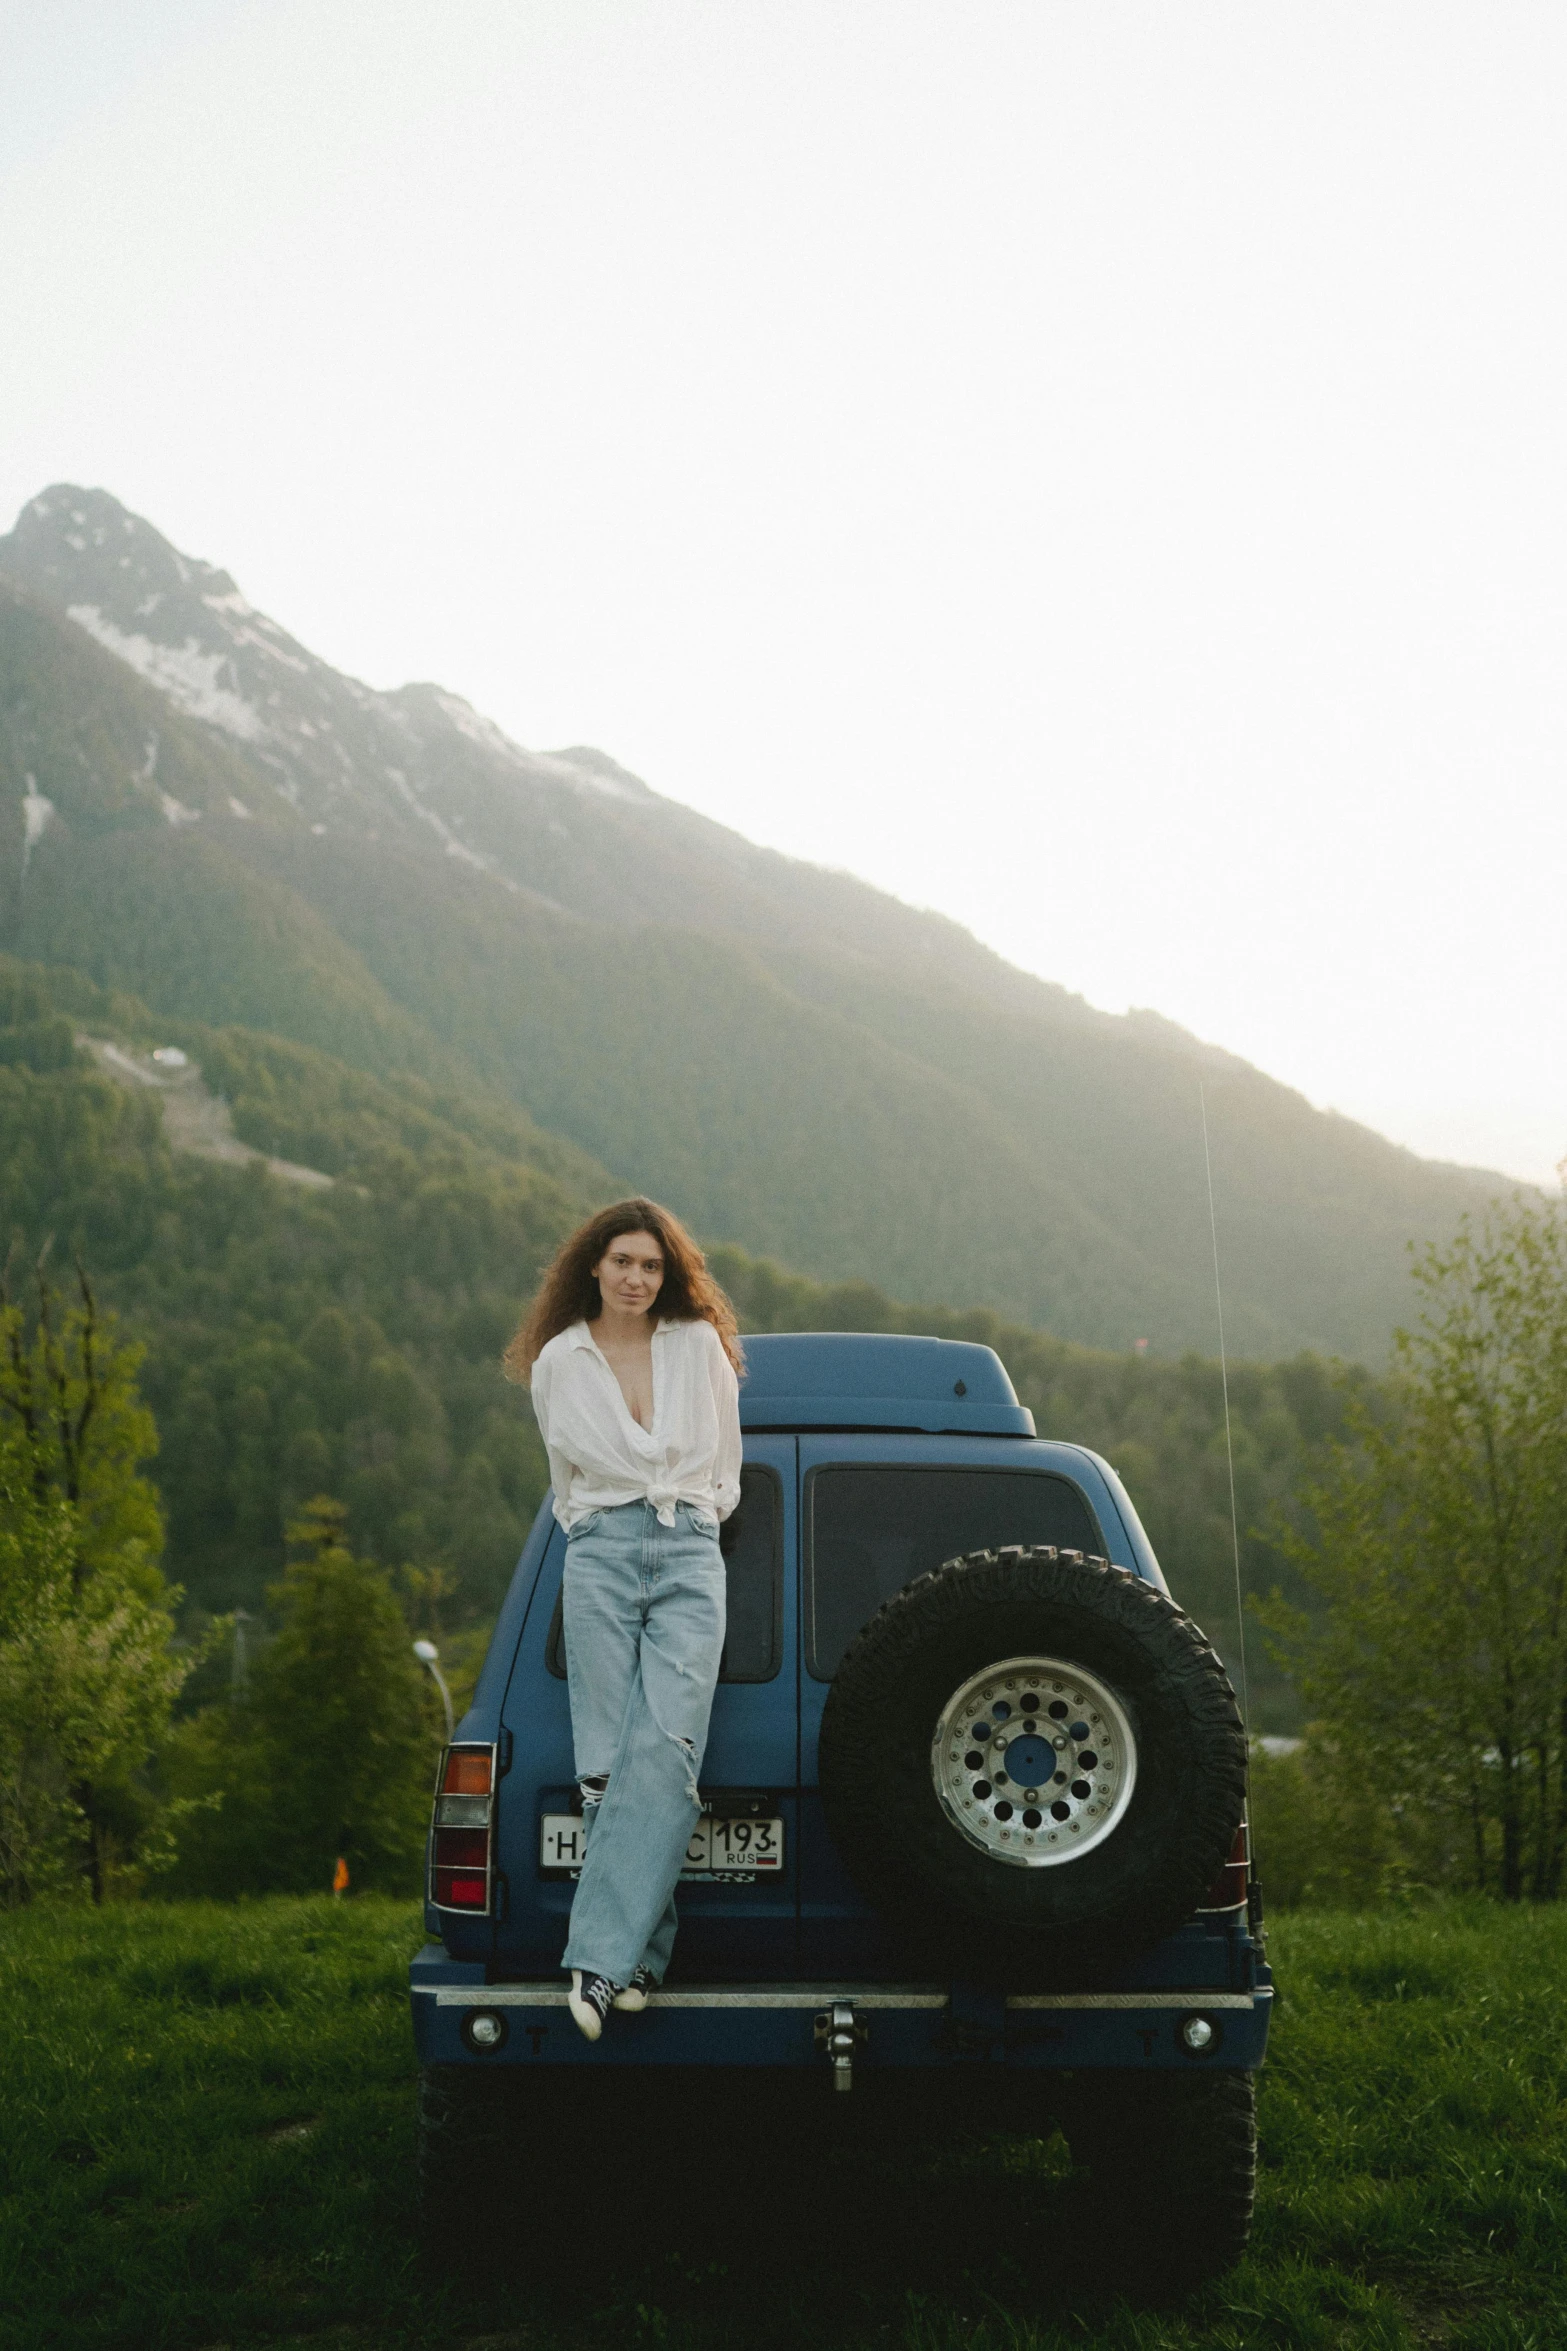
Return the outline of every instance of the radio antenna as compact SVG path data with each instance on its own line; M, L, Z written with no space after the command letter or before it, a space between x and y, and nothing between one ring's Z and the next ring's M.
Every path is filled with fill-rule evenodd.
M1241 1689L1241 1710L1249 1742L1250 1716L1244 1614L1233 1447L1215 1203L1204 1083L1199 1079L1199 1090L1216 1302L1227 1462Z

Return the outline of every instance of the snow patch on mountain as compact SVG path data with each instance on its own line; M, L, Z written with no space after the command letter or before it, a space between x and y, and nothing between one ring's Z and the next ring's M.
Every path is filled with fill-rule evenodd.
M622 767L606 754L588 747L575 747L552 753L530 753L530 764L557 778L611 797L641 803L649 802L657 797L641 779Z
M516 762L528 756L494 723L476 711L461 697L441 689L435 689L432 699L463 736L495 754Z
M230 641L237 647L250 646L299 675L309 675L311 662L299 653L287 649L290 641L278 625L259 613L236 591L232 596L202 598L204 605L220 614L242 614L250 617L247 625L238 625L226 618L223 624Z
M179 708L244 740L255 740L264 730L254 706L217 680L229 663L226 653L203 653L193 636L176 646L155 643L144 635L122 631L93 604L68 605L68 617L175 703Z
M33 849L56 812L52 801L38 791L35 777L29 772L25 779L26 787L23 800L24 834L21 873L25 880Z
M503 881L508 888L516 889L499 870L493 858L475 851L461 841L444 819L421 800L401 769L387 765L383 771L406 803L436 834L448 855L466 863L494 879Z
M498 860L487 852L476 850L463 840L444 819L418 796L401 769L386 765L383 772L410 808L439 837L446 855L469 866L503 888L514 897L525 897L553 906L554 902L541 898L538 892L525 888L503 870Z

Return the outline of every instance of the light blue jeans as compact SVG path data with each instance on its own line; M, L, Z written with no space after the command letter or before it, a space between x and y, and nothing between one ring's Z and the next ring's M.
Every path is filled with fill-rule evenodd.
M716 1522L681 1502L672 1527L663 1527L650 1503L638 1501L590 1514L569 1531L563 1588L563 1620L576 1769L579 1782L609 1781L600 1801L584 1786L585 1863L575 1892L563 1965L625 1984L642 1961L659 1981L667 1966L676 1931L674 1892L691 1832L700 1816L698 1782L725 1633L726 1581Z

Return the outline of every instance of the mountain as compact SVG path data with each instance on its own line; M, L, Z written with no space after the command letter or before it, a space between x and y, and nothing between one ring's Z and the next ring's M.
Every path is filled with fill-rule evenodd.
M354 1548L413 1575L444 1636L492 1616L548 1476L525 1400L501 1380L498 1356L544 1257L606 1179L513 1111L405 1078L370 1078L311 1048L241 1029L169 1021L72 973L0 960L0 1224L29 1264L52 1234L55 1271L68 1281L73 1250L144 1356L139 1382L161 1434L154 1472L168 1519L168 1572L187 1594L187 1626L240 1605L257 1616L284 1560L283 1527L323 1491L346 1504ZM712 1257L747 1329L927 1330L997 1346L1043 1432L1096 1445L1126 1476L1177 1593L1228 1653L1235 1629L1223 1399L1217 1364L1089 1351L977 1311L898 1305L864 1281L829 1288L721 1246ZM1246 1587L1299 1591L1269 1527L1276 1510L1289 1508L1324 1439L1345 1433L1349 1397L1376 1398L1368 1373L1338 1384L1318 1358L1229 1367ZM1265 1656L1256 1657L1251 1684L1265 1728L1294 1728L1297 1703Z
M523 751L456 696L426 684L382 694L335 672L249 604L227 574L185 556L106 493L57 486L31 502L0 546L0 947L139 997L158 1017L268 1031L383 1081L414 1082L517 1108L578 1165L670 1200L700 1232L829 1282L861 1277L898 1296L982 1307L1097 1347L1208 1348L1215 1324L1197 1083L1208 1091L1232 1344L1256 1357L1315 1347L1378 1361L1403 1306L1405 1242L1442 1236L1503 1179L1421 1160L1151 1015L1111 1016L1006 964L960 928L843 875L779 856L657 794L596 750Z

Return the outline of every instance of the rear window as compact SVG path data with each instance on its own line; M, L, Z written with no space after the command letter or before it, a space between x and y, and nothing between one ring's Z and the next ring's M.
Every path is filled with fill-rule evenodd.
M752 1682L770 1680L780 1669L782 1654L783 1539L781 1485L774 1470L750 1464L741 1471L741 1503L720 1531L726 1567L727 1607L726 1637L719 1677L722 1682ZM562 1599L557 1598L547 1640L546 1661L550 1673L565 1678Z
M1052 1544L1060 1548L1102 1553L1104 1544L1084 1496L1070 1481L1046 1473L953 1468L825 1466L811 1473L807 1491L807 1666L813 1677L830 1680L851 1641L876 1610L913 1579L960 1553L1012 1544Z

